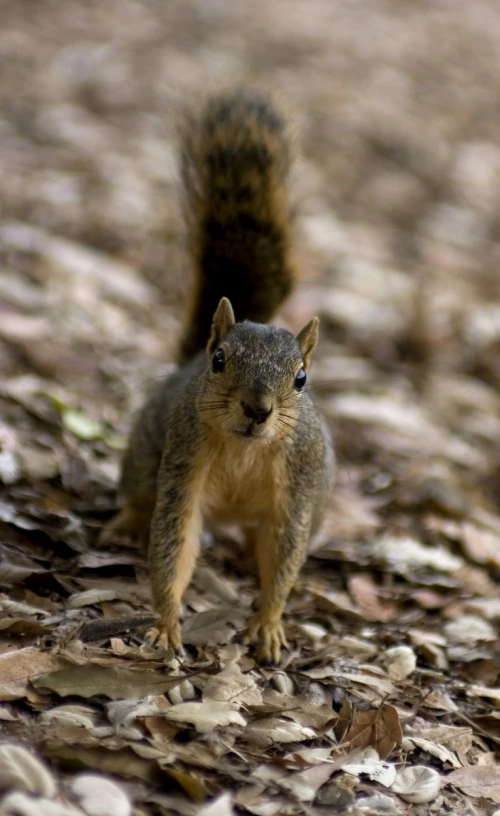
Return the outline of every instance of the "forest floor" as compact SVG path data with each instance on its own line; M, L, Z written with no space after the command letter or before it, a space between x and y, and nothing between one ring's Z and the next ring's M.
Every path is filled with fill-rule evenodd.
M0 815L61 816L284 814L492 814L500 811L500 594L500 104L500 5L492 0L282 0L223 3L219 0L64 0L4 1L0 45L0 698ZM230 82L270 86L283 92L296 112L302 150L292 181L298 208L296 235L303 280L279 317L282 324L298 330L314 313L321 318L321 337L312 377L321 409L330 422L340 465L325 523L287 607L285 619L290 646L277 669L260 668L240 638L256 597L256 580L241 570L238 542L226 537L206 547L185 601L183 661L143 645L142 635L152 610L144 556L132 549L97 548L98 530L116 510L119 463L133 411L139 406L148 383L171 369L190 272L183 247L175 137L178 109L204 90Z

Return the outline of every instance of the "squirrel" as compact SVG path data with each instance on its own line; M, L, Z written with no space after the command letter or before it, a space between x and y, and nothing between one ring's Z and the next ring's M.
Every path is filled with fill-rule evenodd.
M255 550L261 589L260 605L247 630L247 640L258 639L257 658L263 664L279 663L281 648L288 646L282 624L283 609L306 555L308 543L321 521L335 471L331 438L306 385L312 354L318 340L318 317L314 317L297 335L267 323L292 289L295 273L291 258L291 211L287 196L287 180L293 154L286 119L267 95L251 90L236 90L209 97L200 113L187 116L181 132L181 174L185 195L188 244L195 277L194 292L178 351L179 369L155 384L132 429L122 467L121 484L124 508L102 533L105 541L124 535L141 539L148 547L153 605L161 618L146 635L147 641L181 651L180 615L182 594L190 581L199 552L202 529L220 523L240 524L247 544Z

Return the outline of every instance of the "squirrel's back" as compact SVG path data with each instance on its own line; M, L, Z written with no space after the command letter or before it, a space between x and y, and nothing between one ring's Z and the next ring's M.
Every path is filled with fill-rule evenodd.
M181 173L186 195L185 209L188 228L188 244L195 275L192 300L180 346L179 361L184 363L206 346L213 315L221 297L226 296L232 303L237 321L248 320L267 322L290 292L294 275L290 255L290 207L287 195L287 177L291 160L291 147L286 120L272 101L260 92L241 90L217 95L208 99L200 114L186 117L182 134Z

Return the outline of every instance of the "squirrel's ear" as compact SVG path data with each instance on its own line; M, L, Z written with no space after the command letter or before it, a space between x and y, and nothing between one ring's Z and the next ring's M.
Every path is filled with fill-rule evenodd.
M224 337L236 322L232 306L228 298L224 297L220 300L213 317L210 338L207 347L207 353L212 354L216 351Z
M312 353L318 341L319 320L316 316L298 333L297 337L302 353L304 360L304 367L307 371L310 366Z

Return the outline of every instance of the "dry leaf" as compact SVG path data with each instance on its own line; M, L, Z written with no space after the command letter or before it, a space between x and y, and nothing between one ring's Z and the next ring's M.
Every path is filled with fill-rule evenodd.
M425 568L430 568L440 572L454 572L464 563L461 559L453 555L443 547L436 546L430 547L421 544L418 540L407 537L384 536L373 542L373 553L375 557L388 562L396 571L405 573L412 569Z
M205 591L214 595L223 603L228 604L237 604L239 601L239 595L233 586L228 580L223 578L212 569L208 567L200 567L196 569L194 579L197 585L204 589Z
M484 697L493 700L498 704L500 704L500 687L490 687L479 685L469 685L466 690L467 695L473 697Z
M15 700L27 695L29 678L62 668L66 663L58 657L47 652L31 647L0 654L0 700Z
M473 599L467 600L464 606L465 611L478 615L489 620L500 620L500 599L488 598L479 598L477 599Z
M311 588L311 593L319 608L323 609L326 611L344 615L357 619L364 620L364 616L362 610L352 602L348 594L344 592L326 591L322 592L315 588Z
M390 677L394 680L403 680L414 672L416 668L417 662L416 656L414 652L410 647L404 646L399 646L387 650L381 657L381 662L386 665Z
M397 712L393 706L384 703L379 709L372 711L356 711L347 700L339 713L339 720L334 729L340 744L347 745L352 749L357 748L373 747L381 758L385 759L392 751L396 745L400 745L402 741L402 733Z
M240 705L258 705L262 703L262 693L257 687L254 679L248 674L243 674L237 663L230 663L217 675L209 677L203 688L203 701L209 700L230 701L236 702Z
M304 740L313 739L316 735L315 731L310 728L299 725L292 721L271 717L255 721L247 725L245 732L246 739L250 742L263 747L268 747L275 743L281 743L296 742Z
M234 811L232 807L232 799L229 793L225 793L215 799L198 810L196 816L234 816Z
M83 811L75 807L66 801L62 802L51 799L43 798L33 798L32 796L19 791L16 791L3 798L0 802L0 816L85 816Z
M112 699L132 698L143 697L149 694L160 694L183 682L184 678L168 676L159 672L89 665L75 666L34 678L32 682L36 688L53 690L61 696L75 695L87 698L97 695L103 695Z
M182 643L190 645L226 644L234 637L236 626L243 621L241 614L233 609L221 608L216 608L194 614L187 618L182 627Z
M462 541L464 550L467 557L471 560L479 564L488 564L500 566L500 536L488 530L482 529L476 525L469 522L464 522L462 526Z
M454 771L447 775L444 780L444 784L456 786L468 796L481 798L482 797L489 799L500 805L500 768L496 768L479 766L462 768Z
M337 719L336 713L332 710L331 705L316 702L300 695L293 695L277 692L272 689L266 689L263 695L262 705L251 706L251 710L260 713L286 713L287 717L300 724L322 730L331 726Z
M72 745L55 743L50 745L48 753L51 758L58 759L75 767L91 769L103 774L111 774L121 776L127 779L137 779L151 783L157 775L158 769L156 758L160 752L156 752L154 763L150 758L146 759L139 756L137 752L127 748L119 749L115 748L109 749L102 747L87 747L76 744Z
M460 768L461 764L456 755L446 747L438 743L432 742L431 740L415 736L412 736L405 738L405 749L410 751L415 748L419 748L444 762L448 762L455 768Z
M384 816L399 816L400 811L394 799L394 798L379 792L368 796L361 796L355 800L356 807L363 813L376 814L384 814Z
M472 644L481 641L495 641L497 636L494 628L483 619L472 615L464 615L459 618L446 624L443 631L452 643L457 643Z
M439 794L442 782L440 775L434 769L421 766L413 766L398 771L396 778L390 789L399 794L402 799L413 804L425 804L435 800Z
M207 797L208 793L206 788L198 776L196 776L183 770L170 767L166 767L165 772L168 776L176 781L186 792L190 798L195 802L203 802Z
M369 573L359 573L351 575L348 582L349 590L355 601L368 619L376 621L388 622L395 619L399 613L399 609L398 605L383 598L380 587L379 588Z
M321 763L303 771L295 773L279 780L279 787L290 791L298 801L309 802L313 801L320 787L326 783L333 773L334 769L331 763Z
M238 712L238 704L210 700L205 702L188 702L175 705L167 709L164 715L169 722L190 723L201 733L209 733L215 728L232 724L245 727L247 722Z
M28 791L46 797L53 797L56 792L56 784L52 775L43 763L23 746L13 743L4 743L0 748L0 790L8 790L12 788Z
M109 589L104 588L87 590L83 592L77 593L70 597L68 603L71 608L78 608L91 605L105 601L112 601L119 597L115 590Z
M41 721L52 726L55 724L74 727L73 726L89 729L94 727L98 714L96 710L87 706L73 705L60 705L41 713Z
M377 782L387 788L392 786L396 778L396 766L390 763L380 760L375 752L375 757L367 755L359 762L350 762L341 766L344 772L357 776L362 775L366 775L373 781ZM367 753L373 751L373 749L367 749Z
M73 793L79 801L80 805L88 816L130 816L132 810L130 802L126 794L116 783L101 776L90 774L81 774L74 779L71 786Z

